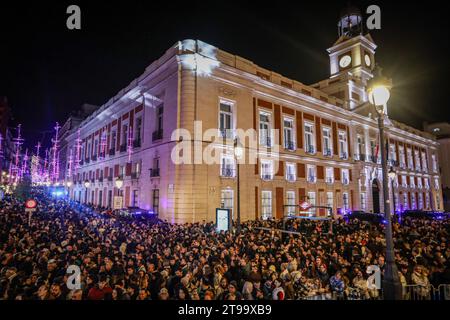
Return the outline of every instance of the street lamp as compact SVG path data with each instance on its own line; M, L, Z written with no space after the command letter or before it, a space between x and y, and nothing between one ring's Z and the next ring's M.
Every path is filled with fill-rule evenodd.
M384 134L384 121L387 114L387 103L390 97L389 91L392 86L391 80L381 75L381 69L377 67L378 74L368 82L368 89L369 101L374 106L378 116L378 123L382 165L383 187L384 208L385 218L387 222L385 230L386 246L386 264L383 281L383 287L384 299L389 300L400 300L402 297L402 287L399 278L397 266L395 262L393 237L392 234L392 222L390 210L390 203L388 189L388 176L386 150L386 144Z
M234 142L234 152L236 160L236 164L237 174L236 173L237 181L237 234L239 235L241 231L241 226L240 205L240 183L239 162L243 157L244 153L244 149L242 145L239 141L237 137Z
M84 184L84 185L86 189L90 187L90 182L89 181L85 181Z
M66 182L66 185L69 189L72 185L72 180L71 182L70 180Z

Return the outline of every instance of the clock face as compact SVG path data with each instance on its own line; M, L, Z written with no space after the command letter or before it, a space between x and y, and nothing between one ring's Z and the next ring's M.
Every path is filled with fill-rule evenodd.
M339 63L339 64L341 68L345 68L349 66L352 60L350 56L348 55L343 56L340 60Z
M369 55L367 54L366 53L365 58L364 56L366 66L370 67L371 65L371 60Z

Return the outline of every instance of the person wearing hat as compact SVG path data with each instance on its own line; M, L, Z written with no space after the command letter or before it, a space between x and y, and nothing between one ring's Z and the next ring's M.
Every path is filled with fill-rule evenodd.
M159 300L169 300L169 293L168 289L164 287L165 288L161 288L158 295Z

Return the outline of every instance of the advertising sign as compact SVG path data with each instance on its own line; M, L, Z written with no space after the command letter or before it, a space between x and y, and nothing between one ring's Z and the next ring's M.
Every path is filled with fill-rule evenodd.
M216 221L217 231L229 231L231 228L231 209L216 208Z

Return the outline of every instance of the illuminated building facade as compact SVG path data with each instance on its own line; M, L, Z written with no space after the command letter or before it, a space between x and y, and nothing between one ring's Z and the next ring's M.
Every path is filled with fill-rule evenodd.
M215 221L215 208L222 207L236 209L236 160L226 145L214 145L221 160L214 164L199 163L177 164L173 162L173 150L178 143L199 144L202 151L210 144L208 138L194 135L195 120L201 122L202 132L212 128L223 136L225 142L233 144L236 129L253 129L258 133L257 144L272 147L279 144L279 159L273 160L268 153L258 153L258 162L239 164L241 209L242 220L277 217L296 212L289 205L295 205L306 199L312 204L332 207L335 214L349 210L362 210L366 212L381 212L383 207L380 158L377 123L368 101L366 86L374 68L376 45L370 36L355 28L346 29L345 20L341 20L339 38L328 51L330 59L330 77L313 85L306 85L260 67L250 61L197 40L186 40L178 42L127 86L80 124L79 145L75 131L67 137L68 147L78 151L79 161L70 179L74 182L70 189L72 199L104 206L112 206L114 196L121 195L125 206L136 206L157 211L162 218L174 222ZM443 210L437 154L438 143L432 135L412 128L391 119L388 126L389 162L398 175L390 189L391 203L397 210L416 209ZM177 129L185 129L192 135L188 140L172 133ZM115 184L116 178L124 182L119 191ZM352 14L342 19L353 19ZM246 147L247 153L254 152Z

